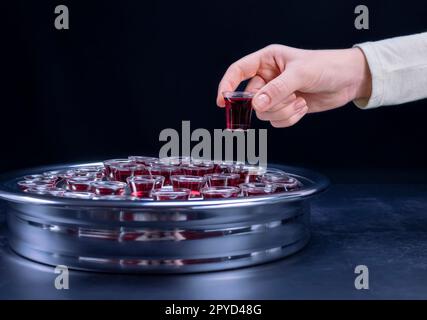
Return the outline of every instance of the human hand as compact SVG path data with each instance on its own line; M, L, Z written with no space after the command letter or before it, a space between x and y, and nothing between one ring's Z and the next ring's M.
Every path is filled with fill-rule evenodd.
M225 102L222 96L223 91L234 91L243 80L251 79L245 91L256 92L252 102L258 118L265 121L270 121L273 127L286 127L294 125L307 113L325 111L342 106L351 101L357 99L369 98L371 94L371 76L366 59L362 51L357 48L337 50L305 50L279 45L271 45L244 57L231 65L224 75L219 85L217 99L217 105L224 108Z

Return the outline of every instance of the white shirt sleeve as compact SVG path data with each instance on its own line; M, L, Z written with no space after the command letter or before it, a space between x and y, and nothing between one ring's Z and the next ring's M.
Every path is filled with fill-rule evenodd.
M363 51L366 57L372 76L372 93L370 99L361 99L353 102L359 107L365 109L388 105L394 105L416 100L422 99L427 97L427 32L425 33L393 38L376 42L368 42L354 45Z

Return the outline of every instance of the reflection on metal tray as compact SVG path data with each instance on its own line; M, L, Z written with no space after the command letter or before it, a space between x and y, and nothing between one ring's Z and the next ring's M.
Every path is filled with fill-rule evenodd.
M32 260L51 265L65 265L73 269L113 272L146 272L159 273L196 272L229 269L262 263L285 257L303 248L309 239L310 197L326 189L329 181L323 176L308 170L294 167L274 165L268 166L280 169L302 182L303 188L297 191L255 197L220 200L168 201L95 200L64 198L25 193L17 189L16 183L20 177L50 170L59 170L79 166L99 165L99 162L38 168L2 175L0 183L0 198L6 200L6 207L10 246L17 253Z

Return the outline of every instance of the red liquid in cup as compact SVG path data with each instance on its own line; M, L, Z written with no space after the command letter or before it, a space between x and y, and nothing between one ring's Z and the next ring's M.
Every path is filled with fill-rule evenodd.
M216 186L233 186L237 187L240 183L240 175L238 174L224 173L220 174L212 174L206 175L207 181L209 186L213 187Z
M192 195L196 196L200 194L200 190L204 187L206 183L206 177L187 175L176 175L171 177L171 182L173 187L176 188L181 188L190 189L192 194Z
M131 160L127 159L110 159L112 160L107 160L103 162L105 170L105 175L107 178L108 179L114 180L113 174L112 171L112 166L114 166L122 164L133 164L135 163Z
M67 179L66 186L67 184L67 189L71 191L82 192L86 192L90 191L91 187L91 183L95 181L95 178L91 177L72 177L74 178Z
M125 192L126 184L121 182L109 181L101 181L97 182L92 182L90 191L97 195L121 195L125 194Z
M230 130L246 130L250 128L252 109L252 96L248 93L239 93L225 93L224 96L225 101L226 121L226 128Z
M215 163L214 166L214 173L223 173L221 166L221 164L217 163Z
M66 170L52 171L26 176L23 181L19 181L18 185L22 190L36 194L44 194L85 199L99 199L124 200L128 199L136 200L140 197L152 198L158 200L184 200L204 193L206 199L237 197L241 194L247 196L267 195L276 192L286 192L298 190L302 187L301 183L295 178L278 169L268 169L234 161L215 161L182 157L172 157L161 159L147 157L131 156L130 159L118 159L105 161L103 166L74 167ZM126 182L128 182L132 195L126 195ZM173 189L162 189L163 185L170 185L172 180ZM109 175L109 181L102 181L105 177L105 170ZM239 97L230 97L230 101L236 98L251 98L241 96Z
M151 191L157 189L161 189L165 180L163 176L155 176L146 175L142 176L129 177L127 181L133 196L146 198L151 196Z
M250 178L248 174L249 174L249 171L243 168L242 168L236 172L240 175L240 183L248 183L250 182L249 179Z
M254 166L244 166L240 174L241 174L241 179L242 183L253 183L262 182L261 180L263 176L263 175L266 171L266 167Z
M244 165L240 164L234 164L232 165L228 165L224 166L224 171L227 173L239 174L240 175L240 179L239 183L248 183L247 179L246 179L249 173L249 170L244 167Z
M140 175L144 175L149 174L148 170L145 166L141 165L131 164L122 164L115 166L111 166L111 169L112 175L115 181L126 182L127 182L127 178L134 176Z

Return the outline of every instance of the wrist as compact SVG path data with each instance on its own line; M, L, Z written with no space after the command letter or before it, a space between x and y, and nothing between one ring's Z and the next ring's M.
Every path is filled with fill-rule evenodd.
M368 63L366 58L363 52L360 48L352 48L352 63L354 67L354 95L353 100L357 100L364 99L368 100L372 93L372 77Z

